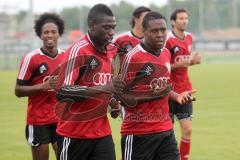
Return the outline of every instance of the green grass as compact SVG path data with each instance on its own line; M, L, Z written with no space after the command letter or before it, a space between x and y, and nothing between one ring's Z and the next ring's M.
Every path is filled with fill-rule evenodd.
M240 122L238 118L240 113L240 85L238 84L240 81L240 64L205 64L197 66L191 67L190 73L194 88L198 89L198 93L196 94L197 100L194 104L194 113L192 142L191 156L191 160L238 160L240 156ZM26 105L26 98L17 99L14 95L14 90L15 80L17 72L15 71L0 71L1 76L0 81L1 90L0 95L0 136L1 134L0 143L0 160L16 160L20 159L29 160L31 159L31 153L24 136ZM120 160L120 136L119 131L121 122L119 119L115 120L111 119L111 123L116 147L117 156L117 160ZM175 128L177 139L179 139L179 126L176 121ZM51 159L53 160L54 158L53 154L51 154Z

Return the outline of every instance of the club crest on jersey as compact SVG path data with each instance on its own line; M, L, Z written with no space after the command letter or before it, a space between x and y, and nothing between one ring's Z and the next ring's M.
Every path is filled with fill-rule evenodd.
M127 44L125 48L127 53L128 52L131 50L132 50L133 46L132 48L132 45L128 44L128 46Z
M44 63L40 65L39 69L39 73L42 74L46 72L48 68L47 64Z
M153 71L153 68L151 66L147 66L145 70L145 71L147 75L151 75Z
M174 54L175 54L180 51L180 50L179 46L176 46L172 49L173 53Z

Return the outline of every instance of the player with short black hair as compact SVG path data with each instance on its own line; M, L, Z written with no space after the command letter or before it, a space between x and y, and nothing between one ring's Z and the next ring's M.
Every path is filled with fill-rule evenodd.
M170 49L171 55L171 78L173 85L174 92L181 93L188 90L192 90L192 85L189 78L188 71L188 67L194 65L201 63L201 55L198 53L194 54L191 58L192 36L190 33L185 31L189 22L188 17L189 15L187 10L183 8L179 8L174 11L173 12L170 18L172 27L172 31L169 32L167 37L166 44L166 48ZM174 114L178 118L181 128L181 135L180 148L181 160L187 160L189 159L191 139L192 125L192 103L182 105L170 100L169 103L170 109L170 113L174 122Z
M32 150L32 156L33 160L49 160L49 143L52 143L53 149L57 155L57 141L58 137L56 133L57 119L54 113L54 106L57 101L54 91L52 91L49 85L49 78L52 73L57 74L57 70L63 58L64 52L58 49L57 45L59 37L63 34L64 30L64 22L57 14L53 13L44 13L36 20L34 26L37 36L41 39L43 43L42 47L31 52L25 55L21 63L20 69L17 78L15 89L15 95L18 97L28 97L27 119L26 132L26 138Z
M88 24L89 27L93 21L97 23L98 23L100 19L101 19L103 15L112 16L112 17L114 16L113 13L110 8L106 6L101 4L98 4L96 5L92 8L90 10L88 14L87 20Z
M122 93L116 95L121 101L124 104L126 113L122 124L121 131L122 137L121 141L122 151L122 156L123 160L135 160L139 159L144 160L159 160L163 159L172 160L179 160L179 153L176 140L174 135L172 122L169 113L168 99L170 98L180 103L187 103L192 100L191 95L192 91L188 91L179 95L171 90L170 79L170 70L171 72L170 63L171 55L168 49L164 48L167 32L166 18L157 12L150 12L143 18L143 29L144 37L143 42L138 45L128 52L122 64L120 74L120 78L124 80L126 84L126 90Z
M113 93L113 84L116 90L121 90L124 84L122 83L117 84L121 80L113 80L113 68L112 61L116 53L116 47L111 44L116 24L115 18L110 8L103 4L97 4L90 9L88 16L88 33L80 41L75 43L67 50L65 59L67 62L61 66L61 73L59 77L59 84L57 90L57 96L60 102L56 107L56 113L59 118L59 122L57 128L57 132L61 137L59 143L59 160L75 160L79 159L84 160L88 160L92 159L97 160L115 160L115 151L110 126L107 115L107 109L111 94Z

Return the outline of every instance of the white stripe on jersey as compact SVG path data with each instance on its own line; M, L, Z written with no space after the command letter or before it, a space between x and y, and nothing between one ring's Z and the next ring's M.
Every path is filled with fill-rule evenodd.
M40 53L40 50L38 49L36 50L35 50L25 56L21 67L20 70L19 74L18 79L23 80L26 73L27 69L29 66L30 61L32 57L33 56Z
M67 64L66 73L65 71L65 76L64 85L70 85L72 78L73 71L75 63L75 60L78 52L80 48L81 48L89 44L86 40L83 40L79 42L74 45L71 49Z
M131 58L134 54L140 50L138 44L137 47L133 48L130 52L127 53L125 58L122 64L121 74L120 72L121 75L120 76L121 81L122 79L123 81L126 75L127 71Z

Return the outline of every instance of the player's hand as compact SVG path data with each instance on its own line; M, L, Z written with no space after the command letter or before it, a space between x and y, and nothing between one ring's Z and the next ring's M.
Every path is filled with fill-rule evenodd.
M125 89L126 83L122 80L118 77L120 76L116 77L112 80L112 92L117 93L115 94L119 94L123 93L124 89Z
M189 103L196 100L194 99L196 98L192 97L192 94L196 93L197 91L198 90L194 89L190 91L187 91L183 92L177 96L176 101L180 104L185 104Z
M194 65L202 63L201 62L202 57L201 54L197 53L195 53L191 60L191 65Z
M41 83L41 88L43 91L47 91L51 90L51 88L49 84L49 77L45 77L47 78L44 78L42 85Z
M191 65L191 61L189 59L185 59L183 60L179 61L181 62L175 63L181 68L185 68Z
M117 99L113 98L110 100L109 107L110 105L110 113L111 117L115 119L116 118L121 114L121 102L116 100Z
M58 76L57 75L55 76L50 76L49 78L49 82L48 80L50 88L52 89L56 89L56 88L58 84Z

